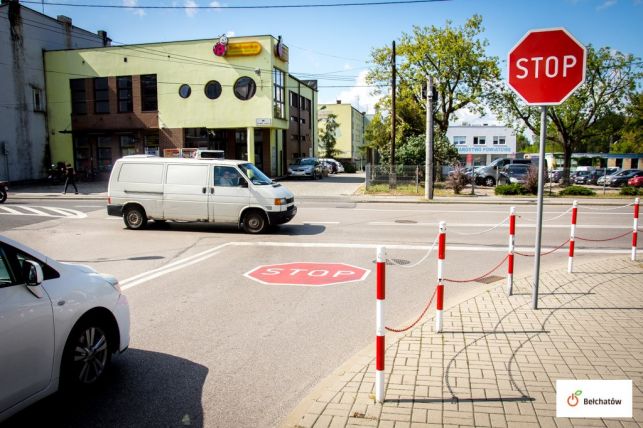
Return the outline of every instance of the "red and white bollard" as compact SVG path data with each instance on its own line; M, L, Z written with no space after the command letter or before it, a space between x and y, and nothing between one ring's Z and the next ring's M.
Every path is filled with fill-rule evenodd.
M515 207L510 207L509 226L509 235L508 258L507 288L507 295L512 296L513 284L514 258L515 242Z
M632 247L631 260L636 262L637 240L638 219L639 215L639 198L636 198L634 204L634 215L633 224L632 243Z
M436 292L436 317L435 332L438 333L442 332L443 324L443 310L444 296L443 273L443 264L445 259L446 245L446 223L441 221L439 225L438 256L438 264L437 271L438 281Z
M575 199L573 202L572 215L571 228L569 246L568 273L572 273L573 269L574 245L575 231L577 219L577 202Z
M385 356L385 333L384 316L385 284L386 252L384 246L378 246L377 251L376 263L377 269L376 326L376 367L375 392L376 402L383 403L384 399L385 386L384 382Z

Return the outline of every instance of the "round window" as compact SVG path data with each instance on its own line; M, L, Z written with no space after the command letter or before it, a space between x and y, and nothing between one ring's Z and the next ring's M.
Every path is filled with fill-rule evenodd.
M204 91L207 98L211 99L215 99L219 98L222 92L222 88L220 83L217 81L209 81L205 86L205 87Z
M256 84L252 78L248 77L241 77L235 82L234 87L234 93L237 98L241 100L247 100L251 99L254 95L256 91Z
M191 94L191 87L187 84L182 84L179 89L179 95L183 98L188 98Z

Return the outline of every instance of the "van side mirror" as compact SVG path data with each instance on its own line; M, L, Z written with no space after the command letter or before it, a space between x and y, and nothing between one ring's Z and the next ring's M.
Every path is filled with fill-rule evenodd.
M239 177L239 186L244 188L248 188L249 187L248 182L245 178L241 177L240 179Z

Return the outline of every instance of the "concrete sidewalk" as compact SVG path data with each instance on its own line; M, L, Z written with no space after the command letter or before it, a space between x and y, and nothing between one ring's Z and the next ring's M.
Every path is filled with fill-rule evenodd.
M326 427L531 426L559 427L578 426L639 427L643 425L643 264L622 256L575 267L576 273L568 274L566 269L541 274L539 310L531 310L531 278L517 280L514 285L514 296L506 297L502 280L491 286L463 285L470 287L481 287L475 296L444 310L444 334L433 333L434 321L429 317L405 335L387 334L385 403L374 404L375 344L357 355L317 387L286 420L285 427ZM556 383L557 379L628 379L633 381L633 419L578 419L556 418ZM375 305L373 301L373 321L375 325Z

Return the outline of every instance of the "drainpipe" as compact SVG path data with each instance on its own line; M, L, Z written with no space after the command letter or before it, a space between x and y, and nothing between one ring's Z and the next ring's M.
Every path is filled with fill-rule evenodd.
M301 97L300 93L301 91L301 82L297 79L298 85L298 106L299 104L298 113L298 147L299 157L303 157L301 154L302 150L301 137Z

